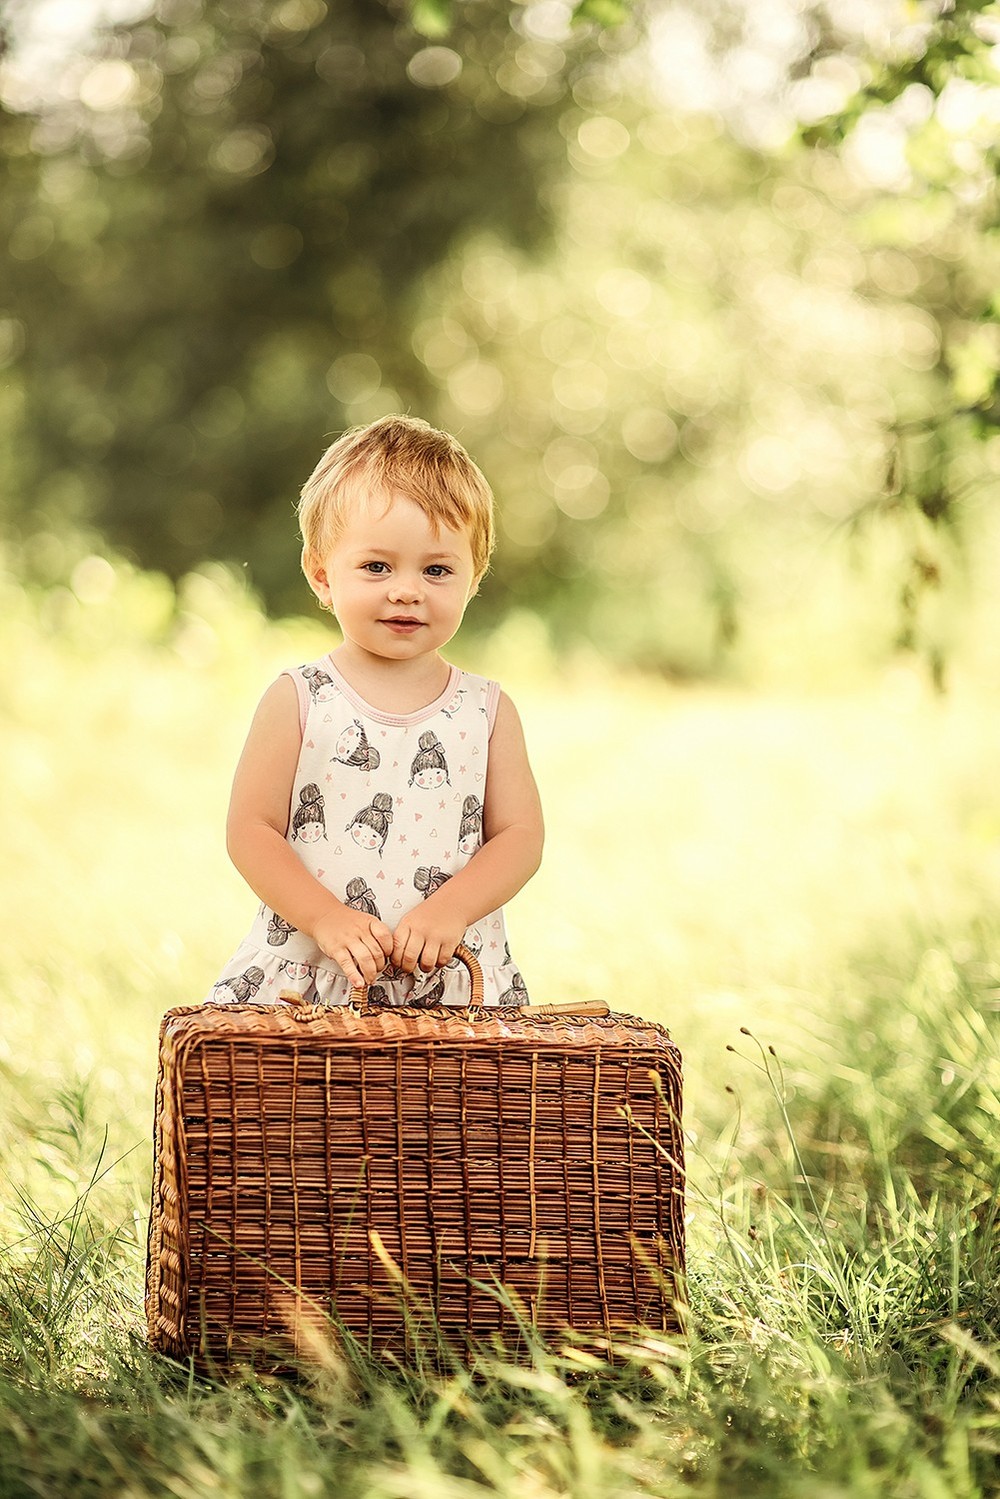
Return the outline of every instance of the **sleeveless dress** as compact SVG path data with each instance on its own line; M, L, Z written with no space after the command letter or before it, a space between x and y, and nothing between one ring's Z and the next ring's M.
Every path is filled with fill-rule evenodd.
M380 917L393 931L401 918L465 866L482 842L482 819L489 746L500 691L498 683L451 668L446 688L434 702L410 714L390 714L370 706L345 680L329 655L289 672L299 696L302 742L294 779L286 838L310 872L347 906ZM225 1003L274 1003L282 990L295 991L307 1004L338 1005L348 1001L351 986L339 965L274 910L261 906L251 929L216 982L209 999ZM485 1003L495 1005L521 1004L529 1000L523 979L511 959L502 908L469 926L462 941L476 954L483 969ZM436 973L410 975L389 967L370 988L371 998L396 1005L469 1004L469 975L463 963L455 959Z

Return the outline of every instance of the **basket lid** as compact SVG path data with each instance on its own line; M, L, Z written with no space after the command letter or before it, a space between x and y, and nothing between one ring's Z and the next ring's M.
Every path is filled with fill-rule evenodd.
M676 1054L677 1049L664 1026L629 1014L611 1012L605 1016L520 1016L517 1007L360 1007L352 1004L330 1007L293 1007L286 1005L239 1005L210 1003L173 1008L162 1017L161 1041L165 1044L212 1038L241 1038L249 1041L315 1044L347 1044L376 1047L404 1043L420 1046L471 1046L487 1044L533 1049L549 1046L562 1050L628 1046Z

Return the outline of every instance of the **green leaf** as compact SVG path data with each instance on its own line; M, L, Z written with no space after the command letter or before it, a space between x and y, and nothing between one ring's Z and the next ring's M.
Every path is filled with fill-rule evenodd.
M452 23L452 9L451 0L412 0L410 11L411 22L415 30L429 39L439 39L449 34Z
M620 25L628 18L630 11L628 0L579 0L572 13L572 21L577 24L591 22L606 28L611 28Z

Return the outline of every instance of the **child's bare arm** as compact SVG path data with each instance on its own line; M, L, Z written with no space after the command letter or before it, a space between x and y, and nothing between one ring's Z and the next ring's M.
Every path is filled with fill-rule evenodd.
M227 848L234 864L260 899L295 927L311 936L324 953L336 961L353 985L375 980L392 949L392 934L382 921L344 905L306 869L286 840L294 776L301 743L295 684L285 675L269 687L257 709L235 774L227 822Z
M539 867L543 841L543 820L538 792L529 763L520 720L511 699L501 694L489 749L488 773L484 801L483 844L466 866L400 921L395 934L391 961L405 971L432 971L451 959L468 926L505 903L522 888Z

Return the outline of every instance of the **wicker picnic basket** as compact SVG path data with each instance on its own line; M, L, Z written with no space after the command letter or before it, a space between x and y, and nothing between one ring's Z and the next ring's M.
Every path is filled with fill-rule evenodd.
M310 1326L344 1327L372 1351L406 1353L421 1311L451 1345L469 1346L495 1332L516 1345L519 1320L551 1335L567 1328L610 1336L628 1326L677 1331L684 1253L680 1056L664 1028L622 1014L560 1014L561 1006L485 1008L476 960L462 951L473 977L471 1008L368 1008L361 990L343 1007L201 1005L168 1011L161 1028L146 1302L150 1342L160 1351L212 1369L238 1360L276 1368L305 1352Z

